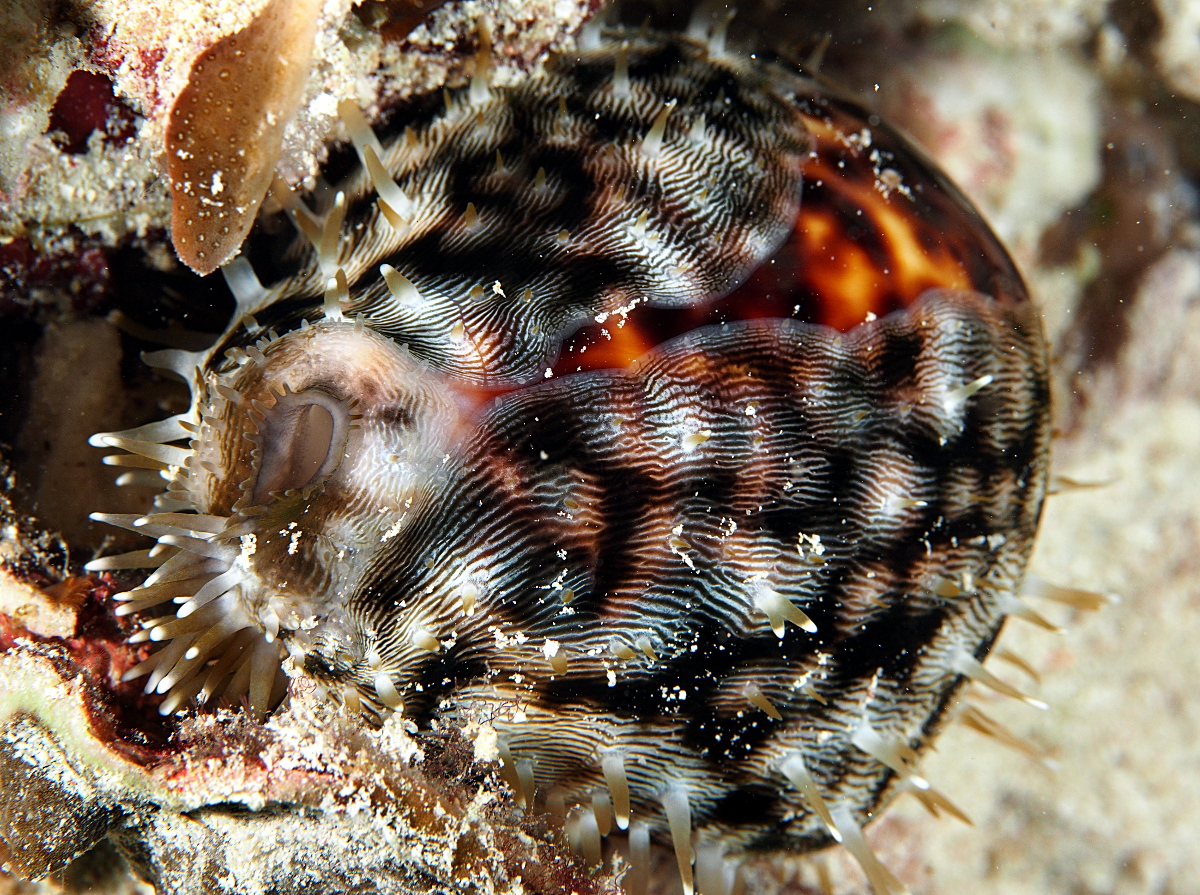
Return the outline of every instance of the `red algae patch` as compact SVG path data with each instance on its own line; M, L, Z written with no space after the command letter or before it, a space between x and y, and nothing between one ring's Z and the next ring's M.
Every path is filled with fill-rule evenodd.
M68 78L66 84L56 99L50 114L50 131L63 134L63 151L69 154L85 154L90 136L98 130L119 141L127 140L134 135L133 111L114 95L112 80L104 75L77 69Z

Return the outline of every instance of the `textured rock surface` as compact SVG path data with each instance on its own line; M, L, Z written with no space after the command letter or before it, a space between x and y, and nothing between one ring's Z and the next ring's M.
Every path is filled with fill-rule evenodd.
M62 871L108 836L132 871L161 893L354 892L550 892L566 885L581 893L607 890L583 876L576 859L559 855L553 830L543 824L522 822L485 766L473 764L469 744L452 742L438 752L440 776L432 779L416 769L422 751L396 723L373 734L298 695L289 710L261 728L235 713L197 718L176 732L171 750L110 748L118 721L105 707L102 676L78 664L71 641L45 640L6 625L0 674L0 836L5 864L19 875L34 880Z
M45 261L143 238L157 241L169 230L170 206L165 170L164 137L167 117L188 81L193 62L217 41L246 27L266 4L265 0L204 2L100 0L75 5L19 0L0 9L0 34L4 34L4 60L0 69L0 251L0 300L19 303L50 301L53 295L30 295L45 280L64 285L71 279L47 274ZM326 156L326 141L338 136L337 103L347 98L377 114L381 108L468 80L480 21L490 25L495 45L496 83L512 82L571 34L596 4L586 0L455 0L434 11L425 21L411 17L412 4L394 4L407 13L398 20L413 31L387 29L392 19L371 17L371 10L385 5L329 0L320 6L311 72L298 113L285 130L278 172L290 182L314 186L318 167ZM113 96L110 126L86 135L77 151L67 151L53 113L74 71L93 72L109 80ZM82 271L75 279L88 286L97 282L98 271ZM89 109L102 120L109 113Z
M25 878L40 879L52 871L61 869L105 838L115 817L115 809L87 777L72 768L72 757L32 714L12 713L0 730L0 773L5 779L4 800L0 810L0 836L8 846L7 864Z

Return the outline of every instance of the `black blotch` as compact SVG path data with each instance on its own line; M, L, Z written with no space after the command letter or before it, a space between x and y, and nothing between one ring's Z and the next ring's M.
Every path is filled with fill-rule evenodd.
M652 479L639 470L632 469L620 471L614 468L607 478L600 505L601 526L595 558L595 573L592 596L601 610L606 597L621 590L638 572L638 545L629 536L631 529L646 516L646 509L658 503L658 489Z
M877 378L879 388L885 391L889 391L914 385L916 380L916 368L921 355L923 343L919 333L912 331L888 332L886 339L878 340L878 347L872 356L873 372Z
M398 403L392 403L381 406L372 413L379 422L391 427L408 428L412 426L414 415L411 407Z
M855 681L870 677L879 669L885 677L896 680L904 680L916 664L922 648L933 640L948 613L948 608L934 608L915 614L902 602L883 610L855 633L847 637L838 645L836 654L837 664L832 676L842 680Z
M759 827L779 817L780 803L777 792L748 786L743 786L724 796L714 805L710 816L713 821L735 829L745 827Z
M485 678L488 673L487 664L478 657L466 655L455 648L451 649L432 658L421 666L418 682L402 693L405 705L405 713L423 725L436 710L440 698L462 688L467 684Z

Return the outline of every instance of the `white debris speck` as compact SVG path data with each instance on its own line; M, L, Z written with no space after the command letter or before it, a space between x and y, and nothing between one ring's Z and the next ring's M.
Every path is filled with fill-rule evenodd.
M396 520L381 536L381 542L385 542L396 536L402 529L404 521L404 516Z
M669 539L668 544L672 552L676 555L693 571L695 571L695 565L688 552L688 543L682 538L683 530L683 524L678 524L672 530L672 537Z
M489 724L482 724L473 742L474 757L476 761L489 762L496 762L499 757L497 731Z
M316 96L311 102L309 106L309 113L315 116L335 117L337 113L337 99L330 93L326 91Z

